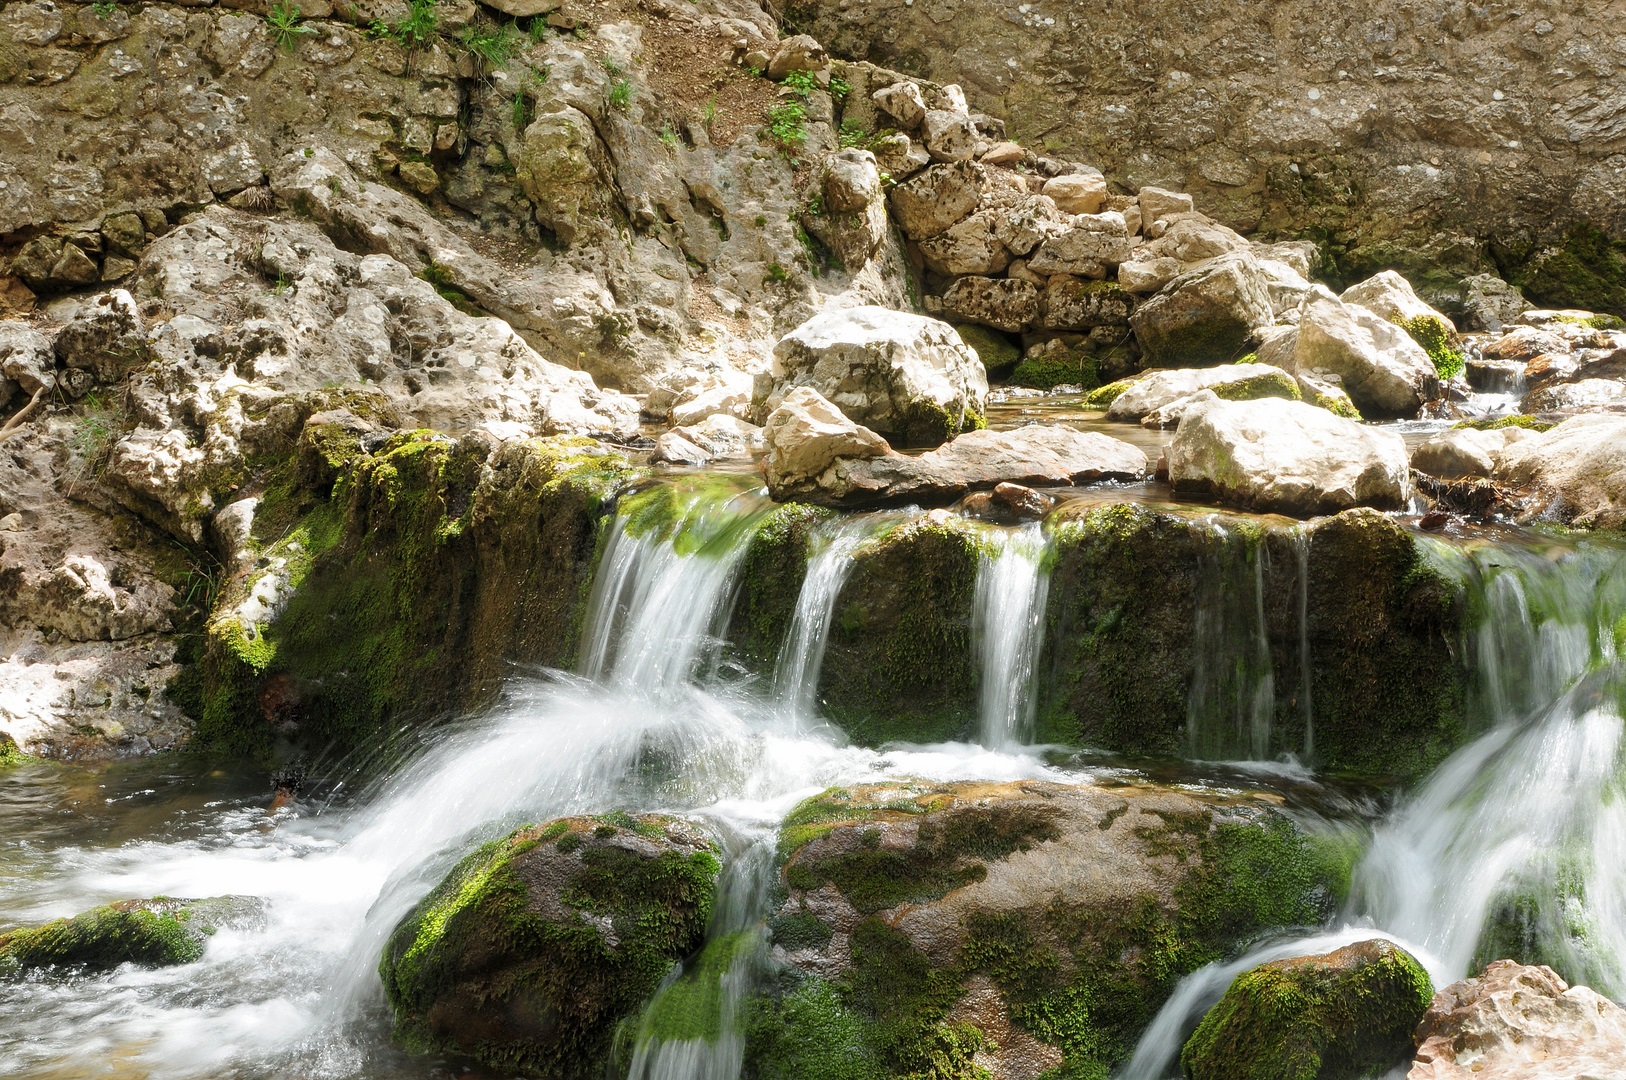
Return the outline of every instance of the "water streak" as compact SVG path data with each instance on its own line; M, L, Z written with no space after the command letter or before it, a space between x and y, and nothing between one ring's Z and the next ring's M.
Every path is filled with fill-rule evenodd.
M1216 523L1218 553L1201 559L1193 631L1193 676L1187 704L1187 745L1191 757L1210 760L1265 759L1271 757L1275 696L1275 682L1264 605L1267 548L1239 534L1230 534Z
M1032 744L1034 736L1037 693L1036 668L1042 650L1049 577L1046 561L1046 537L1037 523L1018 530L1000 530L989 533L988 549L981 558L975 588L971 638L980 673L980 726L982 743L990 748Z
M877 515L841 519L814 534L816 550L807 567L788 632L777 659L773 682L775 695L785 713L795 721L803 724L813 718L819 680L836 600L853 567L853 555L860 545L886 523L886 518Z

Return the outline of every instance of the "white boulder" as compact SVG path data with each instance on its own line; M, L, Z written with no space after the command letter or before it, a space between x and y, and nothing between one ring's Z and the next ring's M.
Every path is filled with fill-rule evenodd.
M1219 388L1219 396L1232 398L1272 396L1296 399L1298 391L1294 377L1278 368L1263 364L1228 364L1209 368L1155 370L1131 385L1111 403L1107 411L1108 419L1133 422L1161 408L1204 389Z
M1489 476L1494 469L1497 457L1507 446L1534 436L1530 430L1514 427L1492 430L1463 429L1446 431L1432 437L1412 452L1411 465L1417 471L1445 480Z
M1403 329L1363 307L1345 303L1324 288L1316 287L1305 299L1299 310L1299 330L1293 353L1294 370L1322 378L1334 374L1355 405L1368 417L1411 417L1439 394L1439 376L1428 354Z
M799 490L819 478L837 461L843 459L864 459L888 455L892 452L885 439L869 429L853 422L812 387L800 386L789 391L766 419L762 433L766 454L763 465L769 489L774 492Z
M1626 416L1615 414L1577 415L1538 435L1509 445L1499 456L1492 476L1498 483L1513 487L1530 487L1547 498L1540 512L1585 526L1616 527L1626 523Z

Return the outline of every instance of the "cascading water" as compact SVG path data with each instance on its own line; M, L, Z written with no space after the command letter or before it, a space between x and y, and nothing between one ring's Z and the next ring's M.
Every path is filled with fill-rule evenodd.
M866 515L838 520L815 533L816 550L808 564L786 639L781 648L773 676L773 692L784 711L795 720L803 723L813 717L818 682L836 600L852 569L854 553L862 543L889 523L884 515Z
M1468 711L1489 729L1449 758L1377 828L1354 876L1340 931L1270 943L1238 959L1204 968L1184 980L1118 1076L1123 1080L1168 1080L1185 1037L1238 973L1270 959L1321 952L1367 937L1391 937L1423 961L1438 987L1463 977L1478 963L1502 957L1553 964L1565 978L1619 998L1626 993L1626 723L1626 552L1601 546L1546 552L1487 545L1466 553L1435 549L1471 580L1479 620L1468 644L1476 663L1477 682Z
M1219 540L1219 554L1206 559L1197 590L1193 639L1194 670L1187 705L1187 744L1193 758L1263 760L1269 758L1275 707L1275 680L1264 613L1264 578L1266 549L1213 524Z
M1045 563L1046 539L1041 526L1035 524L1019 530L992 530L978 568L973 604L972 639L980 676L980 729L983 746L998 748L1031 744L1034 736L1036 701L1035 672L1042 646L1049 577Z

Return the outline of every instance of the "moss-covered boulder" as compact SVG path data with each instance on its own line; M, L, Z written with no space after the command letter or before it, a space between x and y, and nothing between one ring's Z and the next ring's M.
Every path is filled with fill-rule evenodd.
M1324 955L1286 959L1267 963L1239 975L1182 1049L1181 1064L1187 1080L1354 1080L1379 1074L1408 1060L1413 1049L1413 1034L1434 996L1429 976L1411 955L1385 939L1355 943Z
M1347 861L1263 802L1246 796L1208 797L1152 786L903 782L823 792L799 806L785 821L778 841L786 899L770 922L776 953L790 966L786 981L756 1006L747 1067L758 1080L913 1076L1046 1075L1102 1077L1127 1054L1180 977L1270 928L1315 923L1331 911L1347 880Z
M1421 776L1467 735L1462 710L1468 672L1457 647L1466 609L1462 584L1439 571L1407 530L1376 511L1354 510L1299 526L1280 518L1253 518L1130 504L1094 505L1078 502L1051 516L1054 556L1045 651L1040 663L1039 740L1093 745L1131 753L1234 757L1295 753L1332 769L1405 777ZM1271 693L1259 694L1268 675Z
M970 628L976 579L982 550L978 526L945 512L935 511L891 530L857 549L849 578L837 597L818 690L825 712L856 740L869 746L890 741L927 742L968 737L976 722L975 676Z
M223 927L250 927L263 920L263 903L255 898L230 896L202 899L154 898L117 902L37 927L21 929L0 935L0 977L45 968L106 971L127 963L145 967L162 967L191 963L202 957L207 939Z
M559 1080L605 1076L616 1026L643 1006L675 964L700 948L710 913L720 867L717 844L687 822L658 815L615 815L574 818L526 827L481 847L466 858L397 927L384 952L379 971L395 1015L395 1037L410 1050L461 1053L505 1073Z
M833 510L792 502L778 507L753 535L742 563L727 636L746 666L762 675L773 671L781 645L789 635L798 599L813 552L813 530L836 515Z
M384 732L413 720L430 720L480 704L494 696L512 661L569 666L577 649L597 546L617 494L635 475L626 459L590 439L566 437L509 442L495 448L482 436L456 440L427 430L397 434L369 452L342 431L306 424L298 455L273 475L255 508L247 544L249 568L227 584L214 608L193 698L202 743L263 755L281 740L345 750L375 743Z
M24 759L24 755L13 737L8 733L0 731L0 768L18 764Z

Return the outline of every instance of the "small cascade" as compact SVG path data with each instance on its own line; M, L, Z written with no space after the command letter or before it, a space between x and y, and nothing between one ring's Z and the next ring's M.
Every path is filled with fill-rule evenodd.
M1210 760L1264 760L1270 757L1275 706L1275 680L1265 616L1266 546L1249 542L1246 536L1230 534L1217 525L1220 551L1204 560L1196 597L1193 636L1193 674L1187 709L1187 745L1191 757Z
M1045 559L1046 539L1041 527L1036 524L1017 530L992 531L976 579L972 624L973 647L980 672L981 741L984 746L999 748L1030 744L1034 737L1037 690L1035 672L1043 643L1049 572Z
M1299 706L1304 725L1303 760L1309 762L1314 760L1313 672L1309 639L1309 532L1301 523L1289 531L1295 555L1296 567L1299 676Z
M726 602L750 539L771 505L757 493L702 490L684 497L671 521L653 526L630 514L618 515L594 583L582 653L581 671L588 679L653 694L685 683L722 633Z
M766 918L777 879L774 856L774 832L761 829L746 849L729 860L719 887L719 894L705 945L698 957L663 985L644 1010L639 1020L628 1080L738 1080L745 1053L744 1006L765 967L767 954Z
M773 695L783 711L797 722L806 722L813 717L817 689L836 600L852 569L854 551L887 522L887 518L878 515L840 518L815 534L816 550L809 564L799 593L790 628L777 659L773 680Z

